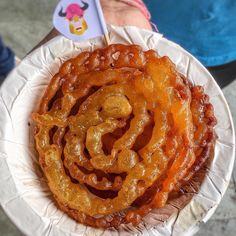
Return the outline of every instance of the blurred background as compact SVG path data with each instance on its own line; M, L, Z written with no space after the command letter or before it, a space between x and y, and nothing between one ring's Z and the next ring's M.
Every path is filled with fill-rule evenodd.
M52 28L52 24L51 20L53 11L58 1L59 0L0 0L0 34L6 45L13 49L13 50L18 57L22 59ZM231 236L235 236L236 214L236 170L235 168L227 191L224 197L212 218L205 224L202 224L200 230L196 235L213 236L224 235ZM0 236L21 236L21 233L8 218L0 206ZM224 88L223 91L231 109L233 115L234 123L236 123L236 79L231 84Z

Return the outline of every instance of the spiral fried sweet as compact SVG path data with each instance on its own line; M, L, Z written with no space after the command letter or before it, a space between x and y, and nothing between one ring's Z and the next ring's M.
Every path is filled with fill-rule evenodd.
M216 123L212 106L209 102L209 98L200 86L193 86L177 72L175 67L168 57L159 57L153 49L145 52L137 45L111 45L106 48L96 50L92 52L83 52L76 57L65 62L61 67L59 71L51 80L41 101L39 110L31 115L37 126L35 135L36 147L39 154L39 161L50 188L60 208L77 221L91 226L104 228L117 227L123 223L131 223L136 226L140 221L151 209L165 206L172 191L176 191L185 183L189 181L194 174L209 157L214 145L215 137L213 128Z

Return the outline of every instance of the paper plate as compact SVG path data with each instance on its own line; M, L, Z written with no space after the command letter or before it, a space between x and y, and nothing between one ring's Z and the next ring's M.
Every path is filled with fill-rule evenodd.
M40 98L50 79L58 70L61 64L68 59L77 55L82 51L89 50L105 46L101 37L85 42L73 42L61 36L55 38L39 48L25 58L20 64L8 77L0 89L0 178L0 203L7 214L24 234L39 236L45 235L49 236L76 235L137 235L190 235L197 231L200 222L206 222L215 210L227 188L233 168L235 144L234 131L231 114L225 99L219 87L205 68L192 56L179 46L162 37L162 35L133 27L126 27L122 28L109 26L111 43L136 44L141 45L144 50L154 49L161 55L167 55L177 66L178 71L184 75L195 84L203 86L215 108L215 113L218 123L215 129L218 137L216 144L214 158L207 172L198 194L191 196L191 201L181 210L172 205L161 213L154 211L146 217L142 226L135 229L127 226L117 231L95 229L77 223L62 212L54 205L53 199L39 166L36 152L34 148L33 131L30 118L31 112L36 110Z

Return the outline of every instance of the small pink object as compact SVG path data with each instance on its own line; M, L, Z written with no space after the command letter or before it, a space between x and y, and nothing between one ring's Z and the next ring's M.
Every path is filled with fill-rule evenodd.
M84 15L84 11L78 4L74 3L75 4L70 4L66 9L66 17L69 21L70 20L75 16L83 17L82 16Z

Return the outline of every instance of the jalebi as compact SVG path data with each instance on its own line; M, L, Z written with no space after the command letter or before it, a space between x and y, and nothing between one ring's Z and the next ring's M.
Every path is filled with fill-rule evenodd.
M111 45L106 48L96 50L92 52L83 52L76 57L65 62L51 80L41 101L39 110L31 115L36 124L35 140L41 167L47 179L49 187L53 194L60 208L77 221L91 226L104 228L117 227L121 224L129 224L138 225L143 217L154 208L165 207L171 192L180 190L209 158L214 149L215 137L213 129L216 123L213 109L208 97L200 86L193 86L190 82L177 72L175 66L168 57L159 57L155 51L151 50L144 52L141 47L134 45Z

